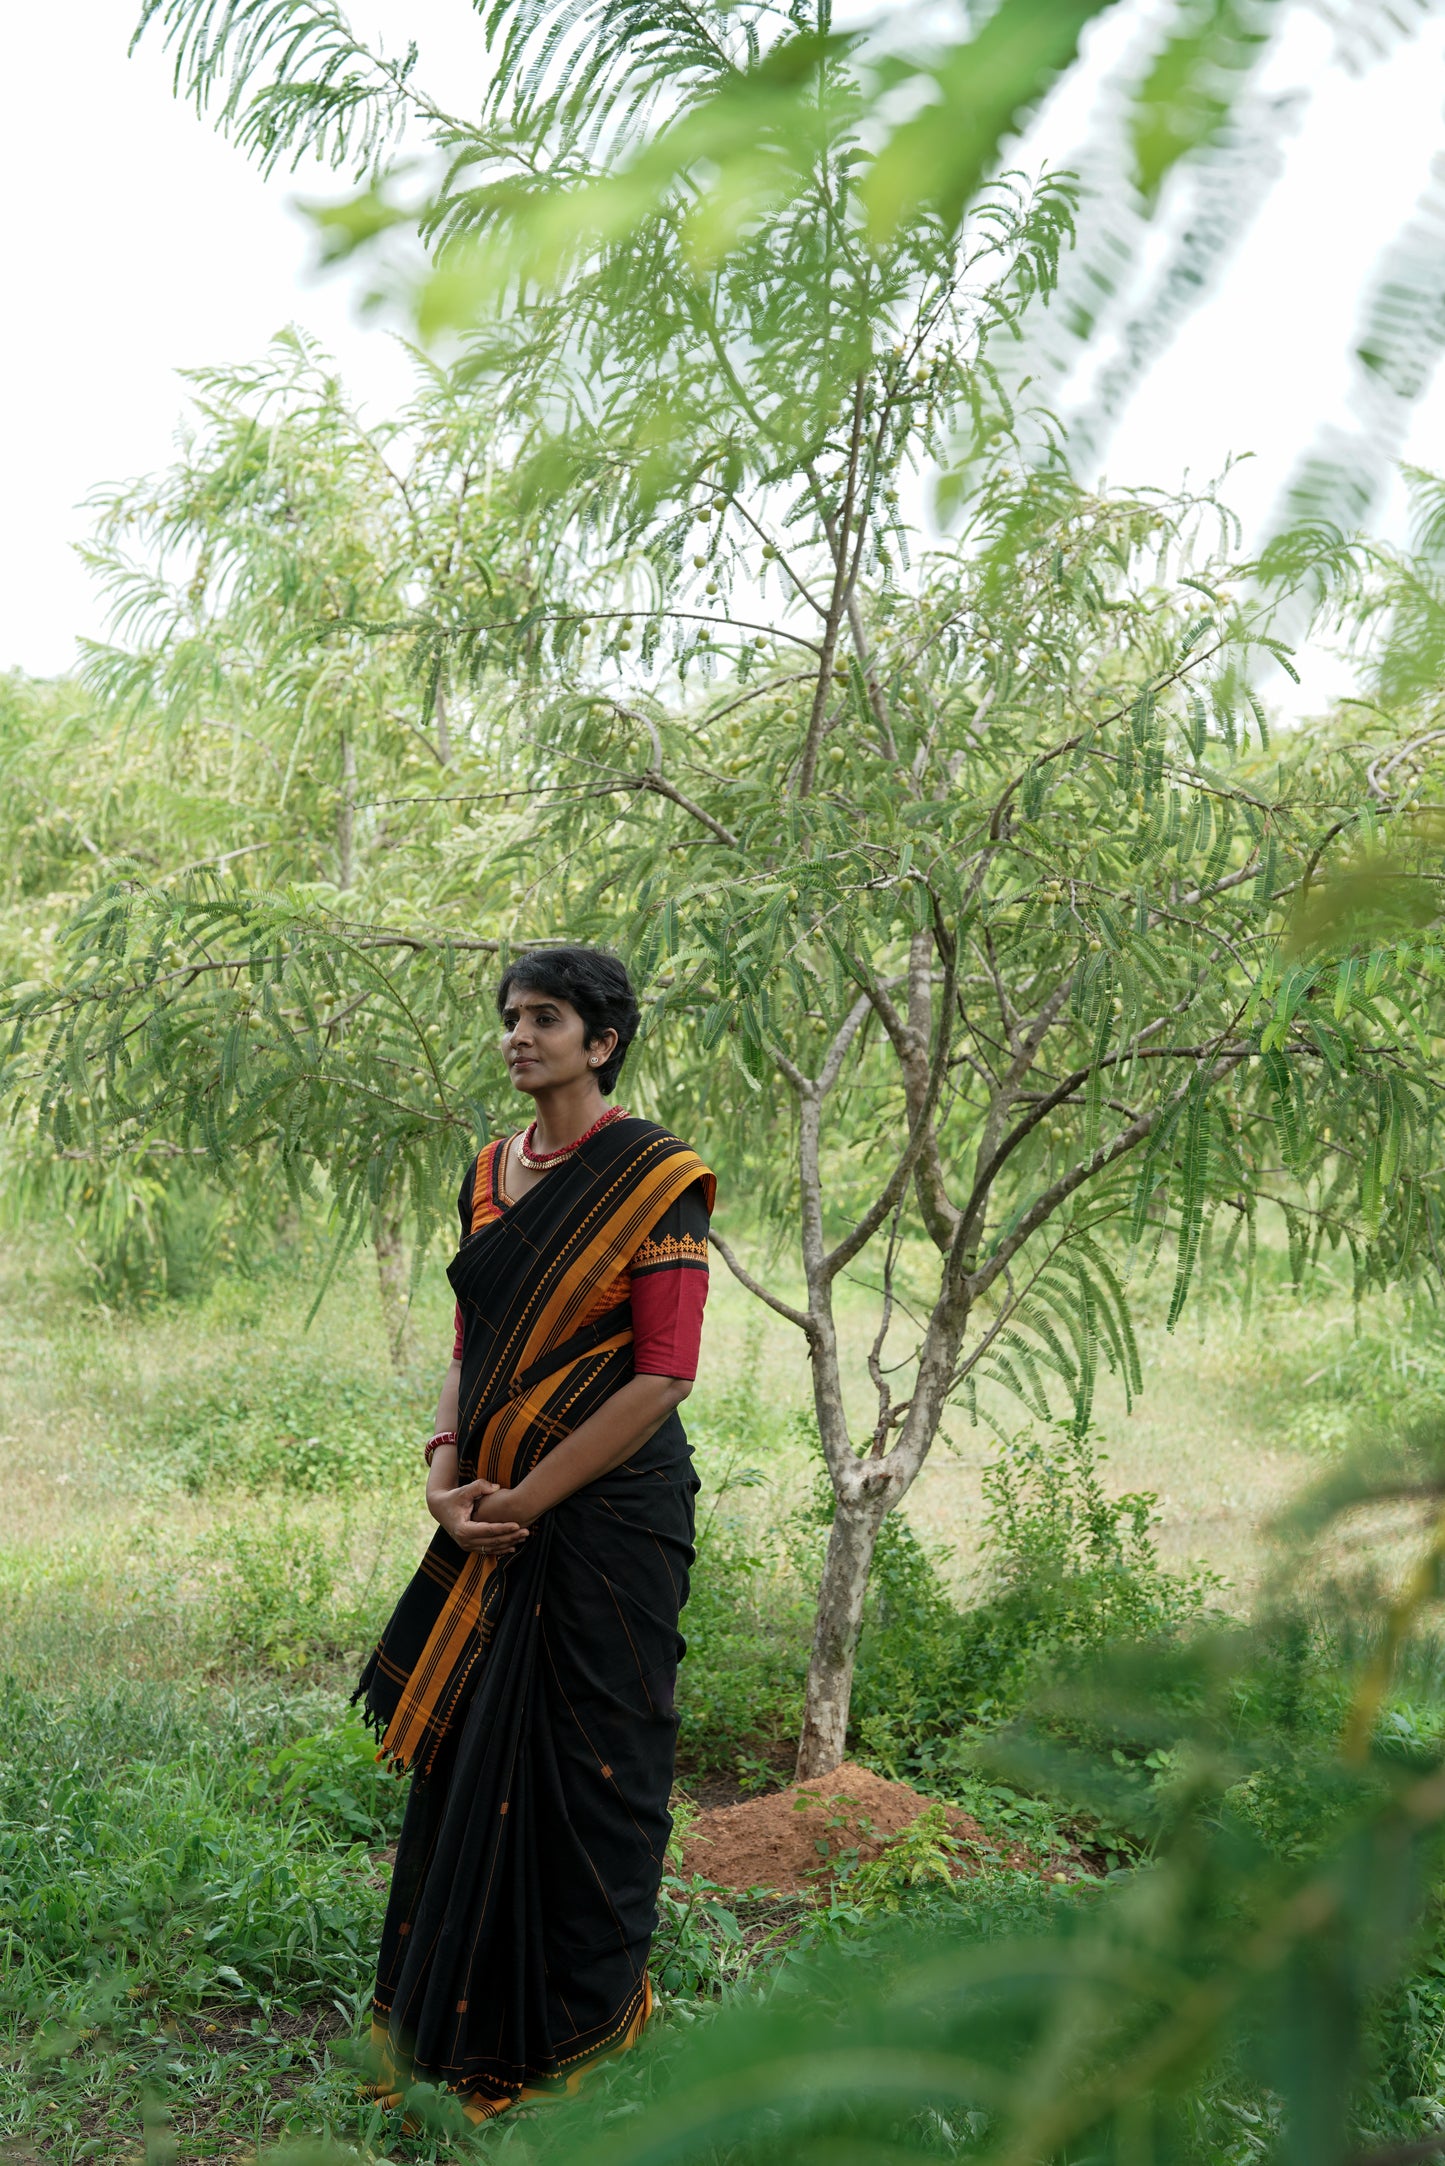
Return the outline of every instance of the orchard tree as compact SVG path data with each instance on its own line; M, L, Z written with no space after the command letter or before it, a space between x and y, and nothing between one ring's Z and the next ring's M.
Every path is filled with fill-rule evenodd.
M230 960L239 896L247 944L259 923L251 902L269 895L282 921L324 923L328 958L350 923L409 903L425 925L436 886L477 878L467 816L499 807L474 795L477 688L454 689L444 639L485 605L526 620L532 584L529 530L507 498L485 405L421 362L409 408L379 426L363 424L321 354L288 334L257 365L192 374L193 414L174 464L162 473L100 494L89 560L110 602L112 641L88 649L85 691L50 697L57 717L16 733L5 760L29 880L63 847L70 911L100 894L77 934L87 995L74 1021L65 1081L32 1103L51 1132L79 1221L149 1225L157 1193L193 1155L247 1181L251 1210L275 1210L276 1183L254 1180L262 1161L296 1185L321 1172L351 1231L371 1238L393 1358L410 1360L409 1277L402 1240L411 1157L390 1131L359 1160L334 1100L365 1094L412 1117L403 1101L419 1087L426 1125L448 1122L442 1073L395 979L411 950L390 941L348 950L350 974L309 981L309 1007L291 1013L285 1079L257 1072L263 1006L252 969ZM9 981L44 986L50 959L31 938ZM373 1073L358 1048L374 1005L389 1011ZM111 1024L95 1074L87 1067L99 995ZM245 1110L220 1125L214 1095ZM158 1025L172 1014L184 1025L174 1046ZM257 1124L280 1151L255 1152ZM49 938L65 913L50 907Z
M431 116L452 157L435 221L452 273L492 310L450 382L484 414L525 579L451 615L401 581L328 588L322 556L305 591L320 652L445 683L468 714L449 834L436 804L391 814L402 842L364 888L267 892L212 871L208 887L114 886L76 927L71 975L19 1003L12 1076L61 1148L76 1122L75 1078L90 1075L92 1129L205 1144L222 1163L269 1154L298 1181L323 1170L346 1224L404 1188L422 1230L437 1224L462 1150L489 1127L501 1080L484 1048L486 983L506 945L561 935L617 940L650 998L635 1088L714 1156L729 1194L797 1243L801 1301L738 1253L756 1228L726 1208L719 1251L749 1287L803 1332L834 1501L798 1769L824 1773L843 1755L854 1649L874 1545L957 1404L990 1373L1042 1413L1054 1379L1084 1414L1101 1357L1139 1383L1126 1277L1168 1243L1177 1317L1209 1234L1251 1243L1261 1203L1284 1211L1302 1270L1321 1239L1349 1244L1361 1285L1412 1273L1433 1249L1433 896L1408 867L1384 885L1358 873L1381 824L1361 759L1306 731L1269 750L1247 669L1264 636L1254 607L1231 599L1229 532L1210 502L1089 496L1062 471L1048 415L1012 397L999 361L1052 288L1072 217L1066 189L1005 181L976 195L965 223L928 204L878 234L860 190L864 104L846 46L821 36L808 111L753 109L757 164L787 182L725 231L687 169L640 211L619 178L645 150L659 101L700 112L754 65L763 12L690 9L649 41L634 10L499 12L490 107L472 130ZM313 141L367 169L409 76L306 79L311 47L272 40L296 10L205 12L176 3L184 65L232 66L229 113L264 153ZM560 251L546 278L477 279L478 261L525 266L548 209L587 192L623 212ZM848 1401L833 1296L845 1272L876 1290L869 1407ZM941 476L956 538L930 547L919 505L925 475Z
M1270 750L1242 683L1247 631L1209 558L1187 544L1199 507L1089 498L1044 477L982 502L960 548L932 556L908 588L858 587L847 669L830 675L823 721L769 683L718 682L711 699L669 703L653 693L557 702L549 719L557 755L612 775L612 791L538 824L571 896L568 921L620 937L659 987L652 1028L670 1039L674 1091L690 1086L696 1126L724 1131L731 1179L797 1232L803 1299L782 1295L722 1237L717 1245L744 1284L803 1333L835 1510L819 1598L799 1773L824 1773L843 1756L854 1650L877 1532L924 1466L948 1408L991 1376L1045 1417L1053 1378L1084 1419L1100 1358L1139 1387L1128 1278L1168 1246L1175 1322L1209 1237L1251 1256L1262 1204L1282 1210L1301 1276L1323 1242L1349 1250L1358 1289L1428 1270L1437 1251L1438 956L1433 889L1406 860L1382 881L1368 870L1381 830L1363 752L1300 731ZM876 1291L870 1407L848 1401L834 1293L845 1277ZM846 525L820 518L812 536L778 527L791 579L824 603Z

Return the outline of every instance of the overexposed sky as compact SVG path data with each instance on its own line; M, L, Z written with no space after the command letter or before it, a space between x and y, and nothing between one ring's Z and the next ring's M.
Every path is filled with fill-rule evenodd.
M0 421L5 439L0 485L0 665L46 675L71 666L76 635L102 631L97 605L73 547L89 525L80 503L95 486L165 464L186 398L178 369L250 360L290 321L306 326L337 356L359 402L382 412L405 390L410 365L392 337L358 322L344 281L309 278L310 234L290 208L292 198L338 192L337 176L320 170L262 180L243 154L171 94L169 66L153 33L131 60L126 57L138 0L46 0L8 9L5 26L6 112L0 135L0 199L9 209L2 255L7 320L0 346ZM350 10L359 29L380 27L392 51L414 36L427 49L429 82L461 104L481 76L480 32L469 0L367 0Z
M7 114L0 142L0 197L9 207L4 257L9 317L0 357L5 517L0 522L0 665L45 675L71 666L76 635L103 629L75 544L87 527L81 501L93 487L164 464L185 401L179 368L253 358L287 321L305 325L337 355L357 400L381 412L402 393L409 366L392 337L358 321L346 280L309 277L310 241L289 200L335 187L330 174L260 178L243 156L172 96L158 41L126 59L135 0L56 0L11 12L6 24ZM1272 89L1311 93L1285 155L1285 174L1216 290L1146 380L1107 453L1106 472L1119 482L1206 479L1232 454L1254 454L1229 485L1232 500L1255 532L1321 418L1350 418L1349 336L1375 249L1411 209L1445 143L1445 20L1354 73L1337 64L1325 26L1302 14L1273 62ZM399 50L413 36L422 49L421 78L449 105L465 109L482 74L479 30L469 0L361 0L352 18ZM1051 103L1034 142L1060 159L1084 131L1099 81L1132 32L1123 8L1093 33L1092 64ZM1418 408L1406 456L1445 468L1445 377ZM1380 518L1398 532L1399 493Z

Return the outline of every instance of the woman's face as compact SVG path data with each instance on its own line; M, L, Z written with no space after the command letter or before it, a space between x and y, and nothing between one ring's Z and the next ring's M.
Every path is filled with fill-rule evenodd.
M575 1008L564 999L523 987L510 988L502 1016L502 1053L515 1087L530 1094L571 1084L597 1073L617 1044L616 1032L608 1031L586 1044L584 1022Z

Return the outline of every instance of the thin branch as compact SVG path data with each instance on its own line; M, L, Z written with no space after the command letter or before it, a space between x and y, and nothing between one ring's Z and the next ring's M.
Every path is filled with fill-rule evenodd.
M786 1320L801 1330L811 1340L816 1336L816 1326L812 1318L771 1293L741 1263L722 1236L710 1228L709 1240L723 1258L729 1269L745 1289Z
M621 718L631 721L646 732L652 749L652 765L634 781L633 786L646 790L676 804L702 825L727 847L735 850L741 847L738 838L703 808L682 793L663 773L663 755L660 734L651 718L614 701L609 703Z
M822 1267L829 1282L867 1243L905 1192L932 1131L933 1118L947 1065L953 997L955 954L951 949L945 954L944 991L926 1092L911 1123L909 1140L881 1194L845 1238L822 1258Z
M985 1292L1032 1235L1076 1191L1142 1143L1165 1116L1183 1101L1194 1080L1192 1074L1164 1104L1141 1114L1107 1145L1102 1145L1051 1185L1024 1214L998 1249L976 1273L966 1273L975 1300ZM1217 1060L1210 1077L1211 1083L1247 1058L1251 1048L1243 1047Z
M834 1038L813 1087L819 1099L825 1096L835 1087L847 1051L870 1009L870 996L865 992L854 1004Z
M636 787L674 803L702 825L723 845L734 850L742 848L739 839L704 809L688 797L657 770L650 770L637 778Z
M828 685L836 650L838 632L851 579L846 550L834 547L834 580L825 619L816 690L801 752L796 789L798 797L805 798L812 792L827 713ZM852 528L859 452L863 429L866 377L861 371L855 383L846 483L841 513L842 534L846 537Z

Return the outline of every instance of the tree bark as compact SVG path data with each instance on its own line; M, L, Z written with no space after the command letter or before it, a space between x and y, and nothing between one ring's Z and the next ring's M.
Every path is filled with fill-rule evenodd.
M400 1217L378 1210L373 1212L372 1229L382 1315L392 1367L398 1372L406 1372L416 1363L417 1350L410 1309L410 1287Z
M863 1488L857 1497L837 1499L818 1595L815 1630L807 1682L805 1712L794 1776L798 1782L832 1772L844 1759L855 1655L873 1556L882 1522L893 1499L891 1485L876 1481Z

